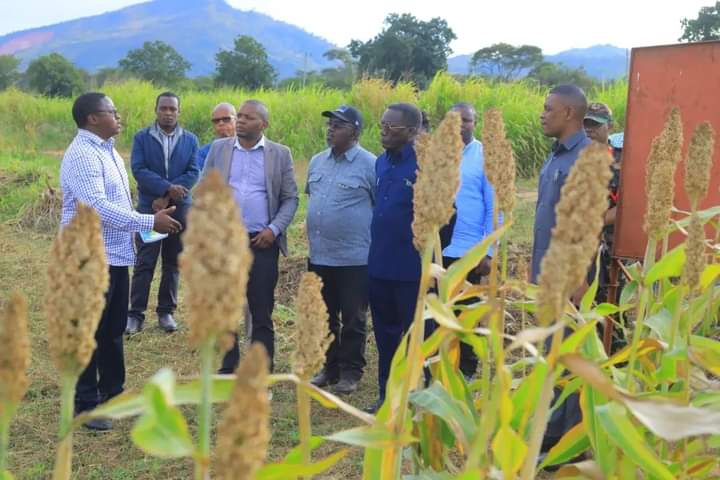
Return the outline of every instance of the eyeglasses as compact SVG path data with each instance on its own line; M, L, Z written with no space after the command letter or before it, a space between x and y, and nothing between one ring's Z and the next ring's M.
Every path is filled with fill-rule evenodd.
M213 124L224 123L229 123L232 121L232 117L228 116L223 117L217 118L212 118L211 120Z
M95 114L105 113L118 117L119 115L118 111L115 109L111 109L113 110L98 110L93 113L97 113Z
M388 123L384 122L380 122L380 130L383 131L397 131L402 129L409 128L405 125L395 125Z

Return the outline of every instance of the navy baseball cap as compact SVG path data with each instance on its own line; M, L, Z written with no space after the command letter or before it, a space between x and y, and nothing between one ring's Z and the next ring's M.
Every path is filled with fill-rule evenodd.
M322 112L322 116L330 118L334 118L352 125L359 130L362 129L362 116L356 108L346 105L342 105L333 111L326 111Z

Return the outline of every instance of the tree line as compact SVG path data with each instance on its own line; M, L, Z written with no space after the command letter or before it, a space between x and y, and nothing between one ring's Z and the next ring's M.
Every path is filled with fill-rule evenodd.
M92 75L76 66L57 52L33 59L24 73L19 72L20 60L11 55L0 55L0 90L15 86L49 96L71 96L90 87L100 87L106 82L137 78L162 86L178 88L184 87L205 90L221 86L240 87L250 89L312 85L343 89L350 88L356 79L366 77L380 77L394 82L409 81L423 89L438 71L447 69L447 60L452 51L449 44L457 37L445 20L437 17L425 22L408 13L387 15L380 34L367 41L352 40L346 48L331 49L323 54L326 59L337 62L339 66L318 71L298 71L295 76L279 82L263 45L250 36L241 35L235 38L233 49L217 51L215 75L190 78L186 75L192 65L170 45L161 41L147 41L139 48L130 50L116 67L102 68ZM531 45L514 46L506 43L498 43L478 50L470 57L468 76L482 76L493 80L508 81L523 78L543 86L561 83L573 83L587 89L596 81L582 69L546 61L539 47ZM720 39L720 0L714 6L702 7L696 19L681 19L682 35L679 41L699 41Z

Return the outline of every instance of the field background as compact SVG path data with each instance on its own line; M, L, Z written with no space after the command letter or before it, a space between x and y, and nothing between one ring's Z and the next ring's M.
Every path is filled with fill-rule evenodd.
M57 227L59 159L76 131L70 114L71 100L38 98L12 89L0 94L0 285L0 302L13 290L20 290L30 299L32 346L31 385L11 431L10 469L18 479L50 479L58 420L59 394L57 374L49 358L42 305L48 249ZM182 126L198 134L204 143L212 138L208 112L220 101L238 102L253 97L268 103L272 116L268 137L292 147L299 187L303 192L308 158L325 147L322 111L349 102L363 111L366 127L361 140L366 149L380 153L378 121L386 105L395 101L412 101L428 112L435 126L449 106L461 100L473 103L480 112L492 105L503 110L522 176L518 181L520 196L510 237L513 256L528 256L531 239L534 204L535 175L551 143L541 133L538 120L546 92L520 82L509 84L494 84L478 81L459 83L447 75L439 75L428 89L418 93L409 85L400 84L395 88L378 80L360 82L349 92L314 88L286 91L257 91L219 90L208 93L181 92ZM112 432L101 434L79 431L76 437L75 479L179 479L191 477L191 462L184 460L161 460L145 455L128 440L133 420L120 421ZM181 282L180 305L177 315L181 328L176 334L166 335L156 327L154 294L151 298L145 330L126 341L127 389L136 391L160 367L171 367L179 377L188 378L198 373L198 355L188 347ZM295 288L306 263L307 246L304 231L306 197L302 193L300 207L289 232L290 256L281 260L281 277L276 292L277 372L287 371L294 317L293 306ZM134 132L153 121L153 106L158 90L145 82L130 82L105 88L123 117L124 129L117 144L126 161ZM271 460L279 459L298 442L293 388L282 385L273 388ZM362 408L376 399L375 341L368 332L368 366L359 391L347 400ZM353 426L350 417L313 406L313 432L320 435ZM616 83L590 93L589 99L608 102L615 114L618 126L622 125L627 84ZM358 478L361 471L362 451L356 450L321 478ZM188 409L184 410L193 427L194 412ZM328 453L333 446L324 446L319 452Z

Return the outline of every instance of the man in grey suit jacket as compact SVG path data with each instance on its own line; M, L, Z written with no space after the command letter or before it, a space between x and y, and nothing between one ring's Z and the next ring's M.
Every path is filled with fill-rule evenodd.
M272 368L274 352L274 329L272 319L274 304L274 292L278 277L278 267L279 251L287 256L287 244L286 231L292 220L298 207L298 194L291 153L288 147L266 139L263 132L268 126L268 108L257 100L248 100L238 108L236 129L237 137L219 139L212 143L202 175L213 169L218 169L233 190L235 199L242 211L242 219L248 231L254 259L250 272L247 289L247 297L251 323L250 336L252 342L261 342L269 354ZM224 357L220 373L233 373L238 364L239 358L238 339Z

